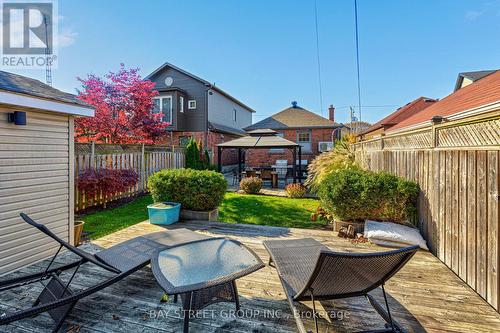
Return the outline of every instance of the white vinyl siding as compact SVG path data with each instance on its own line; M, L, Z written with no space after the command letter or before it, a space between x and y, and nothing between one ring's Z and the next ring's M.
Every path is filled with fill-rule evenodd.
M56 251L58 246L55 242L21 220L19 213L23 211L39 222L46 225L61 238L71 242L70 235L70 228L72 217L72 208L70 182L70 159L73 155L69 138L72 133L70 115L39 112L27 112L27 126L18 126L8 123L6 113L14 111L12 109L0 106L0 275L45 258Z

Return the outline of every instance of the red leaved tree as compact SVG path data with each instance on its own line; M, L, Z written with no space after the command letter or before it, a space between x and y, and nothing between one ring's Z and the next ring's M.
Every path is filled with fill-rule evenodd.
M151 111L153 107L153 97L158 94L154 89L155 83L141 78L137 69L126 69L122 63L117 73L110 72L102 78L92 74L88 75L86 79L77 78L83 84L83 90L79 92L78 98L95 108L95 117L85 117L75 119L75 137L78 142L85 142L94 141L98 143L115 143L119 144L130 143L144 143L148 144L159 143L163 140L166 134L166 128L169 124L161 119L162 114L153 114Z

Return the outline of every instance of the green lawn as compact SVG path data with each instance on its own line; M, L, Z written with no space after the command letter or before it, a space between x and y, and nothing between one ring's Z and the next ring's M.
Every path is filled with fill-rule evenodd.
M90 233L89 237L92 239L96 239L119 230L143 221L148 219L148 214L146 206L152 203L152 199L149 195L139 197L132 201L119 207L107 209L79 217L79 219L85 221L84 232Z
M325 222L314 222L310 221L310 217L311 213L315 212L320 202L314 199L293 199L282 197L240 194L228 192L223 202L220 207L219 216L219 220L228 223L241 223L262 225L288 227L307 228L313 228Z
M280 197L257 195L245 195L228 192L225 197L220 207L219 215L219 221L230 223L242 223L274 226L308 228L314 228L324 223L310 221L310 215L319 206L319 201L312 199L292 199ZM90 238L95 239L143 221L149 219L146 206L153 202L149 195L138 198L127 204L117 207L82 216L78 219L85 221L84 231L90 233Z

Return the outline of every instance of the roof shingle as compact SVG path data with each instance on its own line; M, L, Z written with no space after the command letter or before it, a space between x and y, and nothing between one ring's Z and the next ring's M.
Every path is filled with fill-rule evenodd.
M435 116L448 117L455 114L486 105L500 102L500 69L493 73L471 84L460 89L437 102L420 112L400 122L396 125L389 129L389 132L411 126L430 121Z
M11 92L33 96L53 100L60 102L69 103L91 108L89 105L77 99L75 95L58 90L38 80L4 71L0 71L0 90L10 91Z
M334 128L340 126L339 124L305 109L301 107L297 106L287 108L277 113L254 124L245 128L246 131L258 129L271 129L275 130L293 128Z
M399 108L394 112L385 117L374 124L364 131L363 130L362 134L366 134L381 128L384 127L389 128L414 115L418 113L438 101L424 97L420 97L416 99Z

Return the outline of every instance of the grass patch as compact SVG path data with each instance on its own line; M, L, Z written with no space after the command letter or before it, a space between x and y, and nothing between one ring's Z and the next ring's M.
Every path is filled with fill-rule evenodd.
M315 212L319 204L319 200L305 198L297 199L293 199L282 197L242 194L227 192L223 201L220 207L219 216L219 221L230 223L241 223L285 227L308 228L314 228L324 224L324 222L318 221L314 222L310 220L311 213Z
M230 223L241 223L272 226L306 228L314 228L323 225L325 222L318 221L314 222L309 220L311 213L315 212L320 202L314 199L293 199L281 197L241 194L227 192L219 209L219 221ZM148 219L147 205L153 202L150 195L139 197L124 205L80 216L79 219L85 221L84 231L89 233L90 239L96 239L133 225Z
M88 232L91 239L96 239L133 225L148 219L147 205L152 204L152 197L148 195L139 197L128 203L118 207L107 209L86 215L79 216L79 219L85 221L84 232Z

